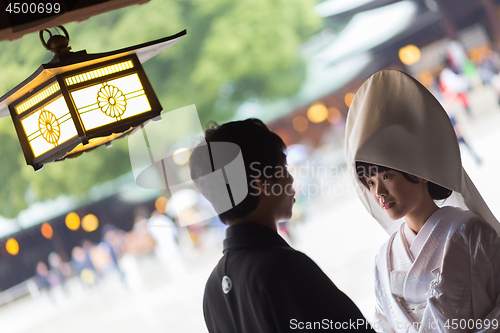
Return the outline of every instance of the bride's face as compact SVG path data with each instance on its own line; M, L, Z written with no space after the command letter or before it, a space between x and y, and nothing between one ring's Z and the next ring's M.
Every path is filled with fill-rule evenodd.
M427 187L426 180L416 177L417 183L414 183L405 178L403 174L394 170L388 170L375 173L371 176L366 178L366 183L373 198L392 220L396 220L401 218L412 212L418 212L424 197L429 195Z

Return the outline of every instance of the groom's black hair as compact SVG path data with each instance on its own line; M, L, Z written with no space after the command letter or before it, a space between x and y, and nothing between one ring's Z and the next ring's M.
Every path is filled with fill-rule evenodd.
M261 120L254 118L250 118L245 120L229 122L221 125L212 123L205 132L205 141L209 143L212 142L228 142L236 144L240 148L245 168L248 188L248 195L238 204L234 207L223 213L219 214L221 221L225 223L232 220L243 217L247 215L256 208L259 200L258 191L255 186L250 183L257 178L265 178L262 176L272 174L274 179L275 172L265 171L270 169L272 170L284 164L286 157L284 153L286 146L280 136L270 130ZM204 141L194 149L189 162L191 172L191 176L196 186L204 196L208 199L213 191L211 188L205 188L209 185L195 180L213 171L211 170L205 170L205 166L210 164L203 160L208 157L203 152Z

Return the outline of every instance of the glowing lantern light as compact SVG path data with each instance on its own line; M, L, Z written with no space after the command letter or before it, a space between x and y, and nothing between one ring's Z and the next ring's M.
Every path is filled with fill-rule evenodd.
M293 119L292 124L293 126L296 131L300 132L304 132L308 127L308 121L305 117L301 116L297 116Z
M316 103L318 104L313 104L307 111L307 118L313 123L320 123L326 120L328 116L328 110L324 104L322 103Z
M185 148L179 148L174 152L173 157L174 162L178 165L182 165L186 164L189 160L191 153L191 152L189 149Z
M112 140L125 136L135 128L154 118L159 117L162 108L141 64L185 36L186 31L154 41L115 51L98 54L87 54L85 50L76 52L70 52L68 32L60 26L65 35L52 35L47 29L40 32L40 38L44 46L54 54L54 58L49 63L41 65L39 69L21 84L0 98L0 117L11 115L27 163L37 170L46 163L78 156L103 144L110 146ZM49 32L51 38L46 42L43 35L44 31Z
M335 124L339 122L341 118L341 114L339 110L337 108L331 107L330 109L329 107L329 112L328 121L333 124Z
M19 246L18 242L13 238L9 238L11 239L8 239L5 246L8 253L14 256L18 254L19 252Z
M409 66L414 64L420 61L421 55L420 49L416 46L411 44L400 48L398 55L402 63Z
M50 224L46 222L44 222L41 226L41 232L44 238L51 239L53 235L53 230Z
M87 232L91 232L95 231L98 227L99 223L97 218L96 216L92 214L87 214L89 215L84 216L81 222L82 229Z
M345 101L346 106L350 107L353 100L355 96L355 94L353 93L347 93L344 98L344 103Z
M78 229L80 226L80 219L78 215L76 213L72 212L68 214L65 219L65 223L68 228L69 229L74 231Z
M155 202L155 209L161 213L165 213L166 206L168 202L168 199L165 197L162 196L158 198L157 199Z

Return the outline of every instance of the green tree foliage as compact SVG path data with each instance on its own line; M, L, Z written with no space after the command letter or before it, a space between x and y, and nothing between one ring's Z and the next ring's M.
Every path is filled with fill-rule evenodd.
M247 99L273 100L294 95L300 87L305 75L305 66L298 53L298 46L320 29L322 22L313 12L315 0L248 0L244 1L224 0L152 0L145 5L129 7L93 17L84 22L65 25L71 37L70 44L74 52L85 48L88 53L98 53L126 47L174 34L187 28L187 37L143 65L165 111L172 110L195 103L203 124L210 120L221 122L230 119L239 105ZM0 187L0 215L13 218L32 201L54 198L61 194L76 195L84 193L96 184L113 179L131 170L126 139L115 141L111 149L101 147L72 160L49 164L36 173L26 164L10 119L0 119L0 162L1 166ZM37 33L32 33L15 42L0 41L0 93L5 93L31 74L42 63L49 61L51 56L40 44ZM172 124L172 132L182 136L183 127Z

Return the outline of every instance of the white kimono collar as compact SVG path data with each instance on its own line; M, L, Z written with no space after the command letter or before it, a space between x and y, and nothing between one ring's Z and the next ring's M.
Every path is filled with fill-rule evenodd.
M409 249L413 256L413 258L416 258L429 236L440 219L448 213L453 207L443 207L434 212L428 219L423 226L420 231L416 234L410 229L406 223L404 227L404 235L410 247Z

